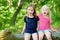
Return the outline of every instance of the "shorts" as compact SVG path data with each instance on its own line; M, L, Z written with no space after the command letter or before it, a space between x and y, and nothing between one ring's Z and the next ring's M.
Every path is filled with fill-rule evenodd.
M41 32L45 34L47 32L51 32L51 30L49 29L47 30L39 30L38 33L42 33Z

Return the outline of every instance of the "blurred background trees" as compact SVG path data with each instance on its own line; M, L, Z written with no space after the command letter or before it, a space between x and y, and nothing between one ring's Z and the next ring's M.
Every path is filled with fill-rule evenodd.
M31 5L31 3L35 5L37 14L40 13L40 10L42 6L46 4L47 5L48 5L51 11L52 19L52 25L54 28L58 28L59 30L60 24L60 13L59 15L60 11L60 0L0 0L0 31L4 29L9 29L14 33L20 33L23 27L24 22L23 19L23 18L26 13L26 8L30 3Z

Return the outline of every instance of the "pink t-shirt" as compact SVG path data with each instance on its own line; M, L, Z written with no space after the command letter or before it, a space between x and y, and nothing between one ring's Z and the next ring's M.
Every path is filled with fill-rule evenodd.
M50 29L50 19L48 18L46 18L41 14L38 15L39 19L39 25L38 29L41 30L45 30Z

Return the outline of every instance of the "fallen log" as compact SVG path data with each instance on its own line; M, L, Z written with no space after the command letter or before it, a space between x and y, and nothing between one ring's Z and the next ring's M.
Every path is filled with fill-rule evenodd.
M51 36L53 40L60 40L60 31L55 31L57 32L51 32L52 34L52 36ZM21 34L15 34L13 35L17 38L20 38L21 39L25 37ZM47 40L45 36L44 36L43 40ZM31 38L31 40L32 40L32 39Z
M0 32L0 40L24 40L24 36L21 34L14 34L12 33L8 30L4 30ZM52 34L52 39L55 40L60 40L60 31L56 31L58 32L51 32ZM43 40L46 40L46 37L44 36ZM30 39L32 40L32 38Z
M57 32L51 32L51 34L52 40L60 40L60 31L55 31ZM48 39L44 36L43 40L47 40Z

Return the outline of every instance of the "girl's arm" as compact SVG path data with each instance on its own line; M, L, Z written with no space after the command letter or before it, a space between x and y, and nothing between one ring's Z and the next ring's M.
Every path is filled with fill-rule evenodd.
M57 30L53 28L51 24L52 22L52 20L50 20L50 26L52 31L57 31Z
M52 32L53 30L53 28L51 24L52 24L52 21L50 17L50 25Z
M51 30L55 32L56 31L58 30L56 29L54 29L51 25Z
M26 27L26 23L24 21L24 26L22 32L20 33L24 34L24 31Z
M38 32L39 24L39 15L37 15L37 30Z
M54 31L54 29L51 24L52 24L51 14L49 14L50 21L50 25L51 31Z
M39 22L38 20L37 26L37 30L38 32Z

